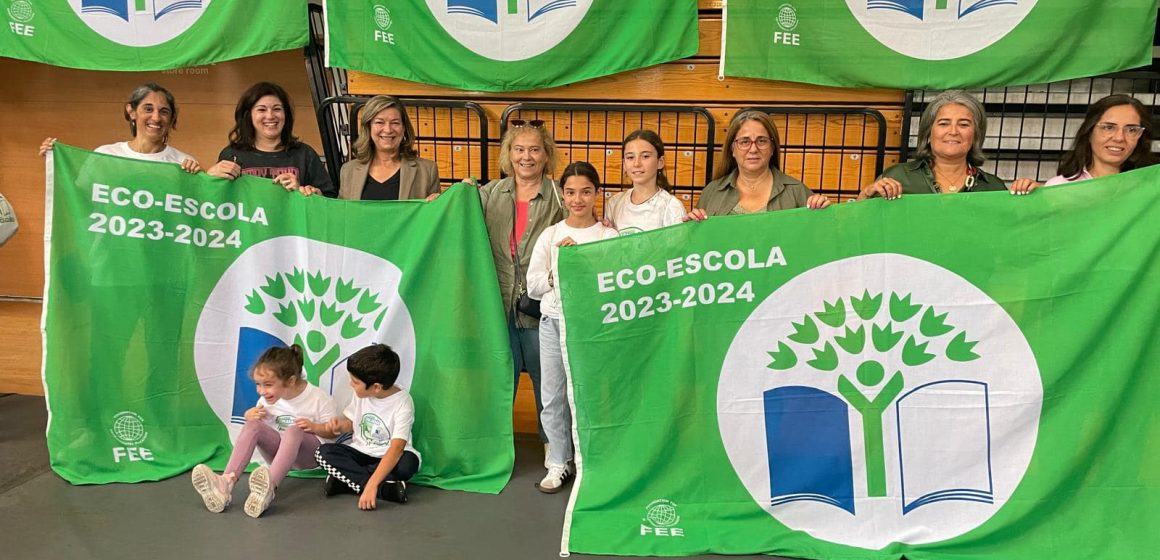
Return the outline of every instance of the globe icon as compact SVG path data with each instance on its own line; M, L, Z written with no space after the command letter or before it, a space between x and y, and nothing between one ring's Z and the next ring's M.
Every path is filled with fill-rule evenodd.
M792 5L784 4L779 7L777 19L778 24L784 31L792 31L798 25L798 19L795 8Z
M8 7L8 14L15 20L22 23L30 21L35 15L32 5L26 0L16 0Z
M646 519L657 527L668 527L676 524L679 519L675 505L665 503L661 503L653 506L646 512Z
M125 445L133 445L139 443L144 440L146 435L144 427L139 417L133 413L127 412L122 412L114 420L113 426L111 430L114 436Z
M383 5L376 5L374 8L374 19L376 24L384 31L390 27L392 23L391 17L389 11Z

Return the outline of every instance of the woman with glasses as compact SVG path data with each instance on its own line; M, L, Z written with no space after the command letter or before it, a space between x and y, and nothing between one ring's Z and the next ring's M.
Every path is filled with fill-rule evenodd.
M435 162L418 157L413 145L415 134L411 121L399 100L381 94L369 100L362 109L359 119L359 136L352 148L354 159L341 166L339 198L350 200L398 200L419 199L434 200L440 193L438 169Z
M986 133L986 116L983 106L977 99L963 91L951 90L940 93L928 104L920 118L915 158L908 162L896 164L885 170L879 178L860 192L858 200L874 197L897 199L903 194L953 193L1009 190L1001 178L979 169L985 158L982 149ZM1038 186L1032 179L1017 179L1009 189L1012 194L1026 195Z
M1048 180L1045 185L1050 186L1110 175L1154 164L1152 152L1151 111L1135 98L1121 94L1113 94L1103 98L1091 105L1078 131L1071 150L1064 155L1060 162L1057 176Z
M733 118L726 134L722 157L716 169L714 179L704 188L695 208L686 216L686 220L700 221L709 216L745 214L803 207L818 209L827 207L831 202L826 196L815 194L801 182L785 174L779 169L780 151L777 129L768 115L760 111L743 111Z
M514 363L515 382L513 389L517 388L520 371L526 370L532 382L538 418L543 411L540 377L539 311L520 304L537 301L520 297L525 293L526 278L535 242L545 229L563 219L565 215L563 200L551 176L556 167L557 157L555 143L541 120L518 120L512 120L501 141L499 166L506 177L488 182L479 191L508 326L510 344ZM547 437L540 426L540 438L545 444L545 467L548 463Z

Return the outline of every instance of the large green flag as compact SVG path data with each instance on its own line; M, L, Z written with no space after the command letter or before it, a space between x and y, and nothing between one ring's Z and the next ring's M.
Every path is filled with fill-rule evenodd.
M696 0L404 0L389 2L372 0L325 1L328 64L405 80L470 90L510 91L552 87L662 63L696 54L698 44Z
M7 22L7 33L0 34L0 56L81 69L128 71L152 71L206 64L305 46L307 40L308 14L305 0L0 0Z
M1155 2L1144 0L821 0L800 1L730 0L726 7L721 72L725 76L752 77L846 87L872 87L930 89L1004 86L1057 81L1101 74L1150 64L1157 11Z
M455 187L436 200L370 203L291 195L265 180L245 176L233 182L182 172L178 166L101 155L57 144L49 171L48 283L43 327L45 343L44 379L50 416L47 438L53 470L72 483L134 482L175 476L204 461L223 467L248 410L259 401L248 367L269 346L296 343L306 347L306 379L333 395L341 410L352 396L345 358L371 343L386 342L401 356L399 384L409 390L415 402L414 446L424 457L416 482L447 488L496 493L508 482L514 459L511 418L512 368L503 312L477 194L470 187Z
M574 406L579 471L566 518L562 551L604 554L659 555L770 553L794 557L836 559L923 559L1145 558L1160 550L1160 352L1160 167L1012 197L1004 193L905 197L899 201L876 200L828 208L720 218L560 251L567 356Z

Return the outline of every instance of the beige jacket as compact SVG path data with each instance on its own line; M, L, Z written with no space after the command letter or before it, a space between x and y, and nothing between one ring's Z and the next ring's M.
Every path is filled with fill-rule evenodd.
M400 168L400 200L423 199L429 195L440 192L439 177L437 166L435 162L421 158L408 158L402 160ZM340 173L340 185L338 198L348 200L361 200L369 169L369 163L363 163L357 160L351 160L342 166Z

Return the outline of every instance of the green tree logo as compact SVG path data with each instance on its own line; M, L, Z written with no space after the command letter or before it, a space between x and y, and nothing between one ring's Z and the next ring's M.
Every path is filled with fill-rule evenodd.
M900 359L884 360L913 368L929 363L941 354L953 362L969 362L980 357L972 350L978 341L968 341L967 332L945 322L949 313L940 313L932 306L911 302L911 294L870 294L867 289L861 296L840 297L832 303L823 301L822 311L806 314L801 321L791 323L794 331L768 353L772 360L767 367L775 371L784 371L798 366L800 360L806 358L805 365L822 374L838 374L837 391L862 417L868 497L886 497L886 480L882 418L885 412L906 386L904 372L896 369L888 378L882 361L864 358L873 349L877 355ZM873 398L866 396L877 392Z
M281 324L295 331L294 342L305 350L304 363L308 381L317 386L322 375L336 364L341 355L340 343L356 338L370 328L378 332L386 316L387 308L380 293L367 288L356 288L352 280L327 276L321 272L307 272L299 268L267 276L263 285L253 290L246 298L245 311L255 315L270 313Z

